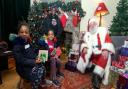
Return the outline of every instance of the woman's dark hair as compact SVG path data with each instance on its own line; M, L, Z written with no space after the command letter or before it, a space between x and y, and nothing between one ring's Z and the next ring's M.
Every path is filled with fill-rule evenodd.
M18 25L18 29L17 27L18 33L20 29L23 25L24 26L28 27L28 30L30 28L29 24L27 22L23 21L24 22L20 22Z

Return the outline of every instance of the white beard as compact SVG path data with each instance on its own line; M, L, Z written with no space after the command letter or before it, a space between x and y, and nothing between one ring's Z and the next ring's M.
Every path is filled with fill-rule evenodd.
M92 29L91 29L90 33L92 34L96 33L98 27L97 26L95 27Z

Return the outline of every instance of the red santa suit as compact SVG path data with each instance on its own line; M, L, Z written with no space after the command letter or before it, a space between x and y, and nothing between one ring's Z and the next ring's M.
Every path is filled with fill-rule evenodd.
M93 71L93 73L100 75L100 77L104 78L102 79L102 83L105 85L109 84L108 83L109 70L111 63L111 54L116 52L115 51L115 50L110 37L107 29L103 27L97 27L96 32L92 34L91 35L91 39L90 43L92 47L92 56L91 60L93 61L91 61L93 65L94 63L95 67ZM108 55L106 59L102 54L102 53L104 50L108 51Z

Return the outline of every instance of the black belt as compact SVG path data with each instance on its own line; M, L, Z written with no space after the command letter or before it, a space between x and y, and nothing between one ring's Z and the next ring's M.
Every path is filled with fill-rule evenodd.
M93 46L93 48L101 48L101 45L95 45L97 46Z

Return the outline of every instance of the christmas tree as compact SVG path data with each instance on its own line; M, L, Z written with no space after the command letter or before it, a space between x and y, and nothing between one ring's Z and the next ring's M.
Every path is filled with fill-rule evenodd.
M128 35L128 0L120 0L117 7L117 12L115 16L113 18L112 24L110 28L111 35L118 36L118 35L123 36Z
M64 12L68 13L68 12L72 13L70 12L74 11L74 13L77 9L77 14L78 14L80 18L84 16L84 12L82 8L81 7L81 3L79 1L75 1L66 3L58 0L58 1L50 3L42 2L39 3L35 0L34 1L32 6L31 6L28 18L28 22L30 25L30 29L32 40L34 42L32 42L35 48L38 48L38 44L37 44L40 37L47 33L46 31L51 27L52 27L50 23L51 23L51 20L50 19L56 19L57 24L58 26L51 29L57 29L56 28L60 30L61 30L60 22L58 22L58 20L56 18L60 17L58 15L60 14L59 9L60 7ZM57 15L52 17L51 14L53 11L54 9L55 11L55 15ZM43 37L44 39L46 38L44 37Z
M45 10L44 11L45 7L47 10L48 4L46 3L38 3L35 1L31 7L30 12L29 10L28 22L30 25L30 31L32 39L32 43L36 49L37 47L38 49L38 41L40 37L44 34L44 29L42 27L43 17L44 15L43 14Z

